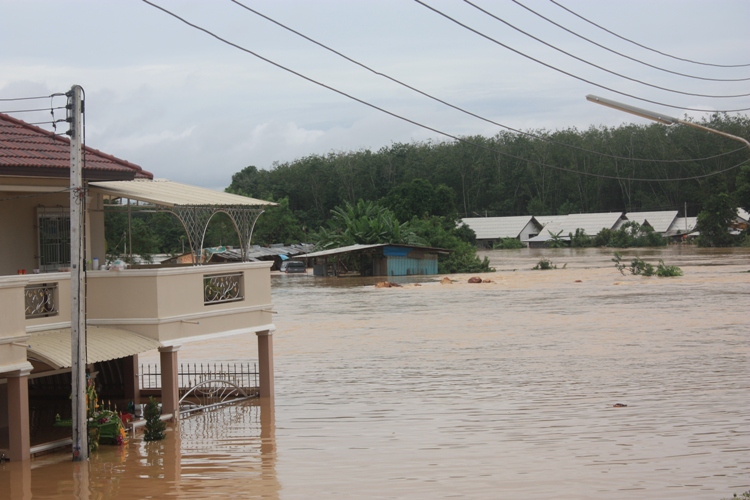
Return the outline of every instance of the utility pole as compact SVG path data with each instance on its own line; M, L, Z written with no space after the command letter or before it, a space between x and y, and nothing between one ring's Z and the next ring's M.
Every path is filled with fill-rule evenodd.
M83 249L83 228L86 191L83 182L83 162L82 141L83 127L82 122L83 102L82 97L83 89L75 84L68 93L68 117L71 127L68 133L71 137L70 168L70 189L71 293L71 327L72 365L71 369L72 381L72 447L73 461L82 461L88 459L88 438L86 392L87 388L86 373L87 356L86 339L84 279L85 275Z

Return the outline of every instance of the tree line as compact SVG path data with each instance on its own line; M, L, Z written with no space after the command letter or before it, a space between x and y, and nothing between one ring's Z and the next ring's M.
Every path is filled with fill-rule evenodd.
M474 242L472 232L456 226L460 217L558 214L686 209L691 217L703 212L704 225L721 233L723 222L737 206L750 210L750 166L741 164L750 160L750 151L733 140L685 126L639 125L630 124L613 127L570 128L556 131L534 130L527 134L502 132L492 137L466 136L459 141L396 143L375 151L367 150L311 155L263 169L251 165L233 175L227 192L278 202L279 206L267 209L256 224L252 244L312 242L325 246L342 243L411 241L457 249L453 269L474 268L479 265L465 244ZM168 214L137 214L131 224L132 252L141 254L178 253L185 249L186 237L180 224ZM750 117L716 114L697 123L737 136L750 138ZM229 219L218 216L211 222L203 246L240 245ZM123 214L108 214L107 241L111 253L123 252L127 224ZM705 244L723 246L732 243L720 235L714 240L703 239ZM705 217L708 212L717 214L712 222Z
M455 212L459 217L531 215L682 209L687 203L688 215L696 216L710 195L722 193L735 196L746 183L735 166L750 159L750 152L736 141L685 126L639 125L628 124L617 127L592 127L586 130L571 128L552 132L543 130L530 131L535 137L518 133L502 132L493 137L465 136L462 141L399 143L374 151L332 152L326 155L310 155L290 162L274 163L268 170L249 166L234 175L226 191L271 200L287 198L289 208L304 230L314 230L330 218L333 209L346 203L356 204L359 199L376 201L388 197L390 193L416 179L422 179L453 194ZM741 137L750 137L750 117L717 114L698 123Z

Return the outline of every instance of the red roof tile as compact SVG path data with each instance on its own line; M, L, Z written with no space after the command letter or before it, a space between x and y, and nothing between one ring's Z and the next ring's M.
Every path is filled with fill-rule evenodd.
M70 164L70 141L67 137L55 134L7 115L0 113L0 175L12 175L50 177L68 177ZM130 180L136 178L153 178L153 174L136 165L89 147L84 147L84 177L88 180Z

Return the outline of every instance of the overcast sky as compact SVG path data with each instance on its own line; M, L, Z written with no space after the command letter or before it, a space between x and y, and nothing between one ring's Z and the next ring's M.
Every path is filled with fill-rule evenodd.
M445 140L444 136L398 119L305 80L204 34L140 0L0 0L0 99L46 95L80 84L86 92L86 144L137 164L161 177L215 189L225 189L234 173L249 165L265 168L312 154L380 148L399 142ZM750 108L750 98L698 97L652 88L586 65L529 38L461 0L423 0L427 4L491 38L540 61L592 82L583 82L528 59L449 20L412 0L241 0L245 5L378 71L488 119L522 130L594 126L646 121L585 101L590 93L676 116L707 116L684 108L715 110ZM347 94L450 135L496 134L501 128L449 108L357 66L227 0L151 0L183 18L257 54ZM612 31L667 54L712 64L750 64L750 1L728 0L558 0L559 4ZM564 31L509 0L473 0L474 4L562 50L622 75L675 91L716 96L750 93L750 81L711 81L671 74L613 54ZM750 78L750 66L731 68L707 66L669 58L616 38L547 0L517 0L521 4L606 47L662 69L694 76L724 80ZM50 106L48 101L0 102L0 112ZM11 114L29 122L49 120L49 112ZM660 103L674 105L676 109L623 96L594 84ZM60 97L53 105L65 105Z

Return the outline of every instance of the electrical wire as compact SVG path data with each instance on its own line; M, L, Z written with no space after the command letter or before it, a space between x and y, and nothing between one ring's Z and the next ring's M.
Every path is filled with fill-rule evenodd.
M517 0L510 0L535 15L565 31L579 38L603 49L609 52L630 60L660 71L688 78L701 80L723 82L730 82L749 81L750 77L746 78L728 79L723 79L697 76L674 71L654 65L614 50L602 44L583 36L576 32L548 18L536 11L523 4Z
M727 68L744 67L750 66L750 63L742 64L725 65L719 64L701 62L675 56L649 47L620 35L590 20L562 5L554 0L550 0L550 2L565 10L573 15L594 26L616 37L642 48L670 58L674 59L699 65Z
M417 3L462 27L527 59L531 60L548 68L576 79L595 86L618 94L649 103L668 107L676 109L687 110L702 112L713 112L709 110L679 106L664 103L643 98L607 87L551 65L511 47L463 23L420 0L413 0ZM740 109L712 110L715 112L724 112L722 113L748 111L750 108L738 108Z
M38 112L59 109L65 109L65 106L58 106L60 107L48 108L25 109L18 110L0 111L0 113L9 114L15 113Z
M746 160L736 165L717 171L701 175L679 178L662 179L658 178L638 178L614 176L589 172L584 172L548 164L519 156L493 148L478 144L405 117L353 96L289 68L240 45L225 39L209 30L190 22L167 9L148 0L141 0L145 3L171 16L185 24L212 37L221 42L253 56L276 67L301 78L305 80L393 117L443 136L468 145L546 168L592 177L616 180L625 180L643 182L672 182L694 180L710 177L738 168L750 161Z
M523 34L550 48L566 55L578 61L624 79L644 85L653 88L669 92L683 95L708 98L737 98L750 96L750 93L730 95L714 95L694 93L677 90L652 84L614 71L599 65L577 56L543 40L521 29L492 13L473 3L469 0L464 0L464 2L490 17Z
M54 94L43 96L26 97L10 98L0 98L0 102L22 101L27 100L31 100L44 99L51 98L57 96L64 96L64 93L52 93Z
M465 114L516 133L581 151L599 155L608 158L634 161L660 163L683 163L687 161L697 162L712 159L739 151L744 147L725 153L703 158L692 158L688 160L673 159L669 160L624 157L569 144L546 137L517 129L492 120L443 100L372 68L322 43L305 35L254 9L236 0L229 0L237 5L312 43L321 47L374 74L382 77L428 98Z

